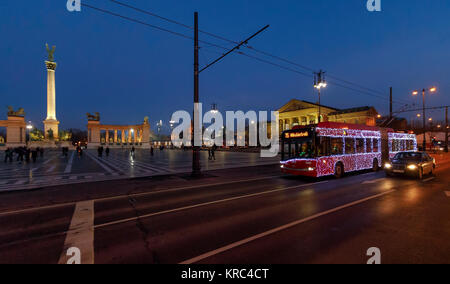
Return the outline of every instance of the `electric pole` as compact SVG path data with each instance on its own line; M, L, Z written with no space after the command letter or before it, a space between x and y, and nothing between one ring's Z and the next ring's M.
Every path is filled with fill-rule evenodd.
M449 149L448 150L449 146L449 130L448 113L448 107L447 105L445 112L446 121L445 130L445 152L448 153Z
M199 42L198 19L198 12L195 12L194 15L194 120L192 130L192 141L193 153L192 176L201 176L200 153L200 147L195 145L196 126L195 123L196 111L195 107L199 102Z
M194 122L192 125L192 144L193 150L192 173L192 177L197 177L201 176L200 153L200 146L195 146L195 140L196 134L203 136L202 130L202 126L200 125L198 130L195 122L196 112L196 106L199 102L199 74L218 62L222 60L223 58L237 50L242 46L248 44L248 40L249 41L265 30L270 26L267 25L251 36L240 43L206 66L200 70L199 67L199 39L198 16L198 12L195 12L194 15ZM202 137L200 137L200 141L203 141ZM199 112L196 114L199 115Z
M393 117L393 89L394 88L390 87L390 119L394 118Z

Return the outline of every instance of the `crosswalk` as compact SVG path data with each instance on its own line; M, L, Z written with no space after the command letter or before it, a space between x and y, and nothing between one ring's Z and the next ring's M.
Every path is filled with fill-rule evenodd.
M191 153L182 151L168 151L160 152L156 151L155 156L151 156L149 151L138 150L134 156L125 150L113 150L109 156L99 157L95 151L87 150L82 157L78 156L75 151L71 151L68 156L62 156L60 151L50 151L42 158L38 158L36 163L17 162L9 163L3 163L3 158L0 154L0 192L31 189L68 184L81 183L129 178L146 177L191 172ZM255 156L233 153L222 154L216 161L208 161L207 156L203 156L202 164L204 170L210 170L277 163L277 159L267 160L258 160Z

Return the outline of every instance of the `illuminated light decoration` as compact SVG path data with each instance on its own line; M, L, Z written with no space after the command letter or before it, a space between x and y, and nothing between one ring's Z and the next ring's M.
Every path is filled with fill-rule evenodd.
M316 133L318 137L342 138L342 146L344 154L340 155L334 155L312 159L308 159L296 158L283 162L283 172L296 175L300 174L305 176L318 177L329 176L334 174L336 165L341 162L344 167L344 172L354 172L373 168L373 164L376 159L380 168L382 160L382 155L381 151L382 147L382 138L381 131L367 130L361 130L337 128L330 128L316 127ZM406 148L406 141L413 141L412 145L413 151L417 151L417 143L415 134L393 133L388 133L389 150L391 158L396 152L392 153L392 143L396 140L405 141L401 144ZM364 153L345 154L346 146L346 138L353 138L355 152L358 151L356 143L356 139L364 139ZM367 143L370 143L370 149L378 148L377 152L373 152L367 153L368 147ZM378 142L377 148L373 146L374 138Z
M388 133L389 147L390 158L392 159L397 153L402 152L415 152L418 150L417 143L416 135L415 134L405 133ZM400 141L400 149L394 149L394 145L393 145L396 141ZM407 141L412 141L411 149L407 149Z

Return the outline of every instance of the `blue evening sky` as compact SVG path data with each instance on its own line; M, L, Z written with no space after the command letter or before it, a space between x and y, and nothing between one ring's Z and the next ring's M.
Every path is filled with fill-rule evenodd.
M81 13L69 13L66 9L66 0L38 0L32 1L0 0L0 94L1 98L0 119L4 119L7 105L25 108L28 119L40 128L46 115L46 72L44 62L46 58L45 43L57 46L55 55L58 66L56 74L57 116L61 123L61 128L85 128L87 112L101 112L103 124L133 124L142 122L144 116L149 116L153 129L160 118L166 124L173 112L180 109L191 110L193 97L193 45L192 41L95 11L84 7ZM420 103L409 94L414 89L437 85L439 93L427 98L428 106L450 105L450 0L382 0L382 13L369 13L366 8L366 0L177 0L121 0L128 3L189 25L193 25L193 11L200 13L200 29L218 34L236 41L242 40L268 23L271 27L249 43L253 47L318 70L323 69L333 75L385 93L385 100L331 85L323 91L322 104L342 108L370 105L386 115L388 111L388 91L390 86L394 87L395 100L405 103ZM200 75L200 98L206 109L215 101L221 110L276 110L292 98L317 101L312 85L312 79L234 53ZM85 3L93 5L192 36L192 31L119 6L107 0L81 0ZM204 65L217 57L222 50L205 46L200 53L200 64ZM228 43L201 34L201 39L229 47L233 46ZM443 110L429 113L437 119L442 118ZM257 55L262 58L294 68L283 62ZM412 113L404 116L409 119L416 114ZM396 104L395 109L401 108L402 104Z

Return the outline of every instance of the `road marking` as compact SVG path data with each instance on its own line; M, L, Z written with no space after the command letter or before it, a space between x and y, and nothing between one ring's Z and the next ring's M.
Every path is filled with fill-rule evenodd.
M170 189L144 193L119 195L118 196L101 198L89 200L85 201L91 201L100 202L116 200L118 199L132 197L139 197L143 196L159 194L159 193L174 192L184 190L194 189L208 187L226 185L244 182L248 182L262 180L270 179L279 177L281 176L270 176L268 177L258 178L225 182L218 183L197 185L195 186L182 187ZM42 210L59 208L69 206L76 204L75 202L67 202L69 203L64 203L39 207L30 208L0 213L0 216L12 215ZM92 175L87 177L92 178Z
M88 156L104 169L110 173L114 173L114 171L110 168L95 158L91 153L87 152L87 156Z
M45 165L52 161L54 158L55 157L51 158L44 162L43 165Z
M222 253L232 249L246 244L262 238L276 233L296 226L301 224L318 218L323 216L328 215L353 206L378 198L396 191L397 190L391 190L386 192L375 195L337 207L333 209L325 211L303 219L298 220L282 226L273 229L251 237L242 240L228 245L201 255L182 262L179 264L192 264L208 258Z
M372 184L382 181L386 180L385 178L381 178L379 179L371 180L363 182L362 184Z
M450 197L450 191L446 191L445 193L447 197Z
M435 179L435 177L430 177L430 178L423 180L423 182L427 182L431 181Z
M45 172L48 173L52 172L55 168L57 166L54 165L52 166Z
M190 209L193 209L210 205L218 204L238 200L253 197L274 193L284 191L315 185L329 182L327 181L321 181L323 182L312 183L295 186L273 190L266 191L257 193L233 197L225 199L217 200L209 202L192 205L178 208L162 211L134 217L110 222L101 224L95 226L96 229L99 228L125 223L137 220L166 214L178 212Z
M67 256L67 253L70 248L78 248L81 252L81 264L94 264L94 230L93 226L94 222L94 201L86 201L77 203L72 219L69 230L67 233L64 248L59 259L59 264L66 264L70 256Z
M64 173L71 173L72 169L73 160L74 160L75 151L73 151L70 158L65 170Z

